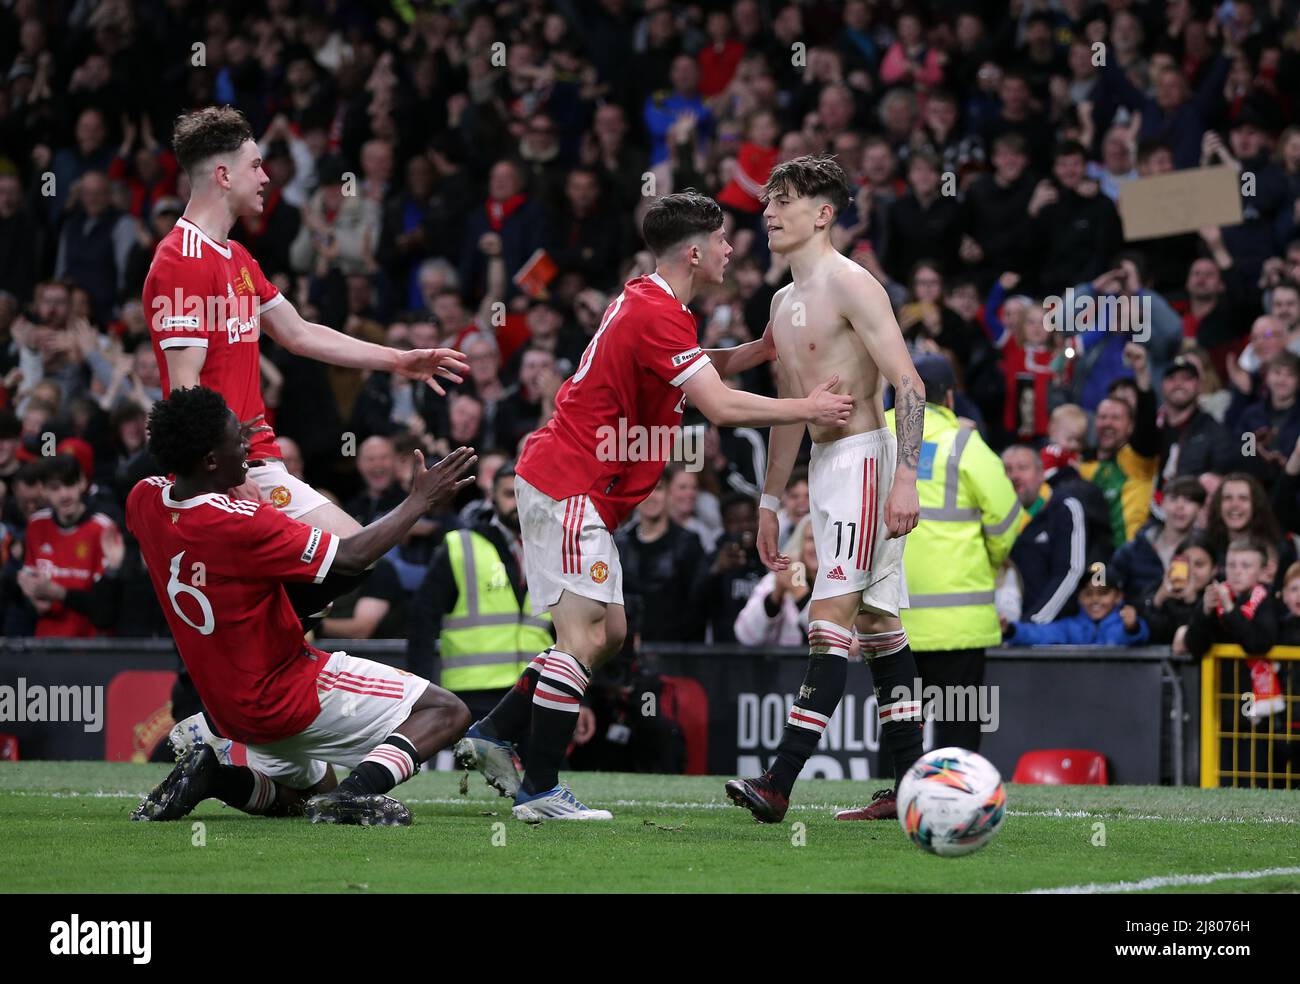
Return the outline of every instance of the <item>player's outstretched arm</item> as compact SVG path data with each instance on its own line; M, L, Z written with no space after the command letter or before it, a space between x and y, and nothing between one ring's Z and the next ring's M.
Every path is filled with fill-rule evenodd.
M422 453L416 449L411 492L399 506L358 532L340 540L332 568L334 572L342 574L360 574L398 543L406 534L428 511L445 505L463 488L474 482L472 473L465 477L478 460L472 448L460 447L426 470Z
M691 401L711 422L720 427L761 426L804 423L827 427L843 426L848 421L853 405L853 397L831 392L840 380L837 374L816 388L806 397L795 399L773 399L730 388L723 382L713 365L706 365L682 385L682 390Z
M445 393L438 378L460 383L469 368L462 353L452 349L432 349L398 350L359 339L323 325L305 321L288 298L262 315L262 325L275 340L292 353L335 365L389 372L425 382L441 395Z
M898 452L895 475L885 507L885 522L890 537L904 536L914 528L919 518L919 501L916 486L916 476L923 434L925 399L924 385L919 378L884 288L865 270L854 266L829 279L830 297L853 327L882 374L895 388L895 411Z

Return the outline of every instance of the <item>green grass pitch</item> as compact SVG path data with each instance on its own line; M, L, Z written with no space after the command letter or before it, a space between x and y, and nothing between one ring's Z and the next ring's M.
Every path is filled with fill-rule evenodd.
M721 777L570 774L578 798L616 813L613 823L551 823L532 828L510 818L508 805L474 776L461 796L458 774L423 773L397 790L416 816L411 829L361 829L252 818L211 801L182 822L162 824L132 823L127 817L141 795L167 771L162 765L28 762L0 765L0 891L9 892L684 892L989 892L1090 886L1090 890L1300 892L1300 799L1294 793L1154 787L1008 787L1009 815L994 842L974 855L953 859L932 858L909 844L896 822L837 823L833 810L866 801L878 783L803 781L783 825L761 826L724 800ZM1187 876L1222 875L1211 882Z

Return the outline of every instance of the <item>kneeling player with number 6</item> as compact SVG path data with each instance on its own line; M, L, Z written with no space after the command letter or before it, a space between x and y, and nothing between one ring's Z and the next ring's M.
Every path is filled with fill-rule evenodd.
M409 826L410 810L386 793L416 772L420 763L461 736L471 722L468 710L456 696L412 674L340 652L326 653L307 643L284 586L292 582L320 583L329 573L360 573L395 545L426 512L445 503L474 479L466 476L478 458L463 446L427 470L419 451L410 494L398 508L347 538L291 519L273 505L229 497L225 492L245 482L249 444L237 418L216 391L194 386L177 390L154 406L149 418L149 448L175 480L155 476L139 482L128 496L126 515L183 659L210 716L222 735L247 745L247 767L221 764L213 747L201 741L184 754L172 772L136 809L134 820L174 820L185 816L201 801L212 796L246 813L279 816L303 813L314 822ZM329 764L351 767L352 773L339 784Z

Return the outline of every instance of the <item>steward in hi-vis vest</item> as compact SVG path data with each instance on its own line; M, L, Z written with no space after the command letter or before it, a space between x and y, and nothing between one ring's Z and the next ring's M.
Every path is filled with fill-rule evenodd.
M919 524L908 536L903 560L910 605L900 613L925 686L981 686L983 679L984 649L1001 643L1002 635L994 603L995 579L1017 536L1022 508L1001 461L971 426L959 422L953 408L956 377L942 356L923 356L916 364L926 390L925 418L917 484L921 509ZM935 708L935 747L955 745L977 751L980 733L978 720L942 721L942 708ZM894 425L892 412L887 416L891 429Z
M513 471L507 468L493 480L493 510L471 529L451 530L437 551L412 603L408 660L411 671L433 679L462 698L477 718L489 712L503 692L513 686L529 663L554 643L550 615L533 616L522 572L522 549L513 490Z

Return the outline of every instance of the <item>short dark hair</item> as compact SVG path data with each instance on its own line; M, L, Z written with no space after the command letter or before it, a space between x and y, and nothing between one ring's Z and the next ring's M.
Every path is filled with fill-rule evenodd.
M764 201L778 194L792 192L801 197L822 197L828 200L837 216L847 209L852 200L851 186L845 173L834 157L827 155L816 156L804 155L777 165L771 172L765 186Z
M85 478L78 459L70 453L60 453L46 460L40 475L42 483L70 487L76 485Z
M996 137L991 144L994 152L1000 147L1009 152L1022 156L1027 156L1027 142L1021 134L1014 132L1005 132Z
M44 479L44 467L47 459L39 459L23 463L11 476L12 483L30 486L42 484Z
M1158 138L1143 138L1138 142L1137 159L1138 164L1144 164L1156 154L1162 152L1173 153L1172 145L1166 141Z
M504 479L516 476L515 460L507 460L500 465L493 475L492 485L494 491L498 483Z
M1199 505L1204 505L1207 495L1205 488L1195 476L1189 475L1182 475L1174 478L1165 486L1163 494L1164 499L1176 497L1188 499Z
M182 168L189 174L204 161L218 154L235 154L246 141L254 139L252 128L242 112L230 106L211 106L179 117L174 126L172 139L173 151Z
M220 393L202 386L174 389L168 398L155 403L148 417L148 448L165 471L180 476L191 474L203 458L220 444L231 412Z
M725 495L719 505L719 514L724 517L733 509L739 506L748 507L756 512L758 507L754 498L748 494L737 490Z
M1064 140L1057 143L1053 152L1053 162L1063 157L1072 156L1082 157L1086 162L1088 154L1085 148L1078 140Z
M1300 377L1300 357L1288 350L1284 349L1270 358L1266 364L1266 369L1285 369Z
M1206 532L1200 529L1191 531L1176 548L1176 553L1183 553L1191 549L1200 549L1214 559L1216 554L1213 543Z
M708 235L723 225L723 213L717 202L694 189L687 190L664 196L652 203L646 212L642 227L642 234L648 247L655 256L662 256L674 247L698 235Z

